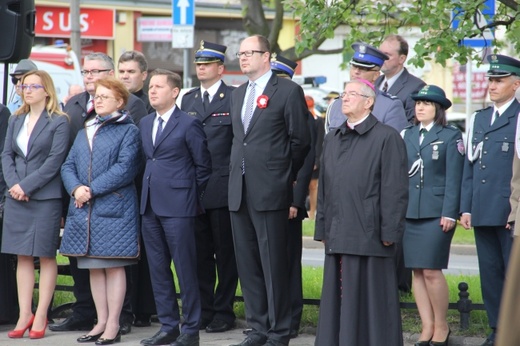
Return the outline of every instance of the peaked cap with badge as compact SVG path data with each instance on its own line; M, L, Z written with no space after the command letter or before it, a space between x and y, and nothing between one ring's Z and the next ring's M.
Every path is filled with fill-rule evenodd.
M411 94L411 98L416 101L421 100L435 102L441 105L445 110L451 107L452 103L446 96L444 90L437 86L433 85L426 85L416 94Z
M225 54L227 47L219 44L208 42L202 40L200 43L200 47L195 54L195 58L194 63L199 64L204 64L209 63L220 62L224 63L225 59Z
M490 64L490 68L485 76L490 77L506 77L512 75L520 76L520 61L516 59L503 55L491 54L487 58Z
M383 65L384 61L389 59L389 57L381 51L373 46L370 45L363 42L356 42L351 45L352 49L354 50L354 54L352 58L350 63L353 65L358 66L369 68L380 67Z
M284 76L284 75L292 79L295 72L295 68L299 65L297 63L290 60L280 55L273 53L271 59L271 70L277 74L277 75Z

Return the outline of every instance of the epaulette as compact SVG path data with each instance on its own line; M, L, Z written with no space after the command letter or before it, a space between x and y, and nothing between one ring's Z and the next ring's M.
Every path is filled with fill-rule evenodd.
M452 124L449 124L445 126L445 128L450 129L456 131L460 131L459 128Z
M404 139L404 138L406 131L414 127L414 126L416 126L411 124L407 126L400 132L401 137Z
M494 106L488 106L488 107L481 109L478 110L474 112L475 114L488 109L492 108Z
M386 92L381 92L380 95L382 95L388 98L393 100L398 99L397 97ZM376 96L377 98L377 95Z
M195 87L191 89L184 94L184 95L188 95L194 92L195 91L200 90L200 87Z

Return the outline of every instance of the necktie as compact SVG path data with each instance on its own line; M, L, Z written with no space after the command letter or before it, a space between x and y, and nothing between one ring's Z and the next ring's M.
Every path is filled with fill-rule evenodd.
M94 112L94 105L92 97L90 97L87 103L87 113L90 114L93 110Z
M388 83L389 82L385 81L382 91L385 92L389 91L388 90Z
M420 128L420 143L421 145L424 138L428 131L426 128L422 128L421 130Z
M156 133L154 145L156 142L157 144L163 130L163 124L164 120L160 117L158 119L158 125Z
M247 133L248 127L252 118L254 110L255 90L255 84L254 82L250 82L249 87L249 92L248 97L246 101L246 106L243 120L244 132L245 133Z
M210 103L209 99L209 95L208 91L205 91L203 95L203 101L204 109L206 112L209 108Z
M500 114L499 115L498 109L494 114L493 118L492 119L491 125L493 125L494 122L499 118Z

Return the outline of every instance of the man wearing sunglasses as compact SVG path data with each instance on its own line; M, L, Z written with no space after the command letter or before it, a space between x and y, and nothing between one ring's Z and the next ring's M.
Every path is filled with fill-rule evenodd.
M16 67L14 72L10 74L12 83L13 83L15 92L12 96L11 101L7 105L7 107L12 114L16 110L22 105L21 90L19 87L21 78L24 74L33 71L38 70L38 69L35 63L28 59L22 59Z
M380 70L386 60L388 60L388 56L376 48L365 43L360 42L352 44L354 54L350 64L350 80L355 80L362 79L374 84L381 73ZM377 89L376 92L376 99L372 113L382 123L390 126L400 132L408 123L403 103L396 97ZM327 110L326 119L326 131L339 127L346 121L346 117L341 111L341 97L332 103Z

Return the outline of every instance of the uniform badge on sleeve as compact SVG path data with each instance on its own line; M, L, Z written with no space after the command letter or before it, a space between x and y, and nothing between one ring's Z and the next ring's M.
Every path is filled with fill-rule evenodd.
M456 143L457 145L457 149L459 153L463 156L465 155L465 148L463 139L458 139Z

